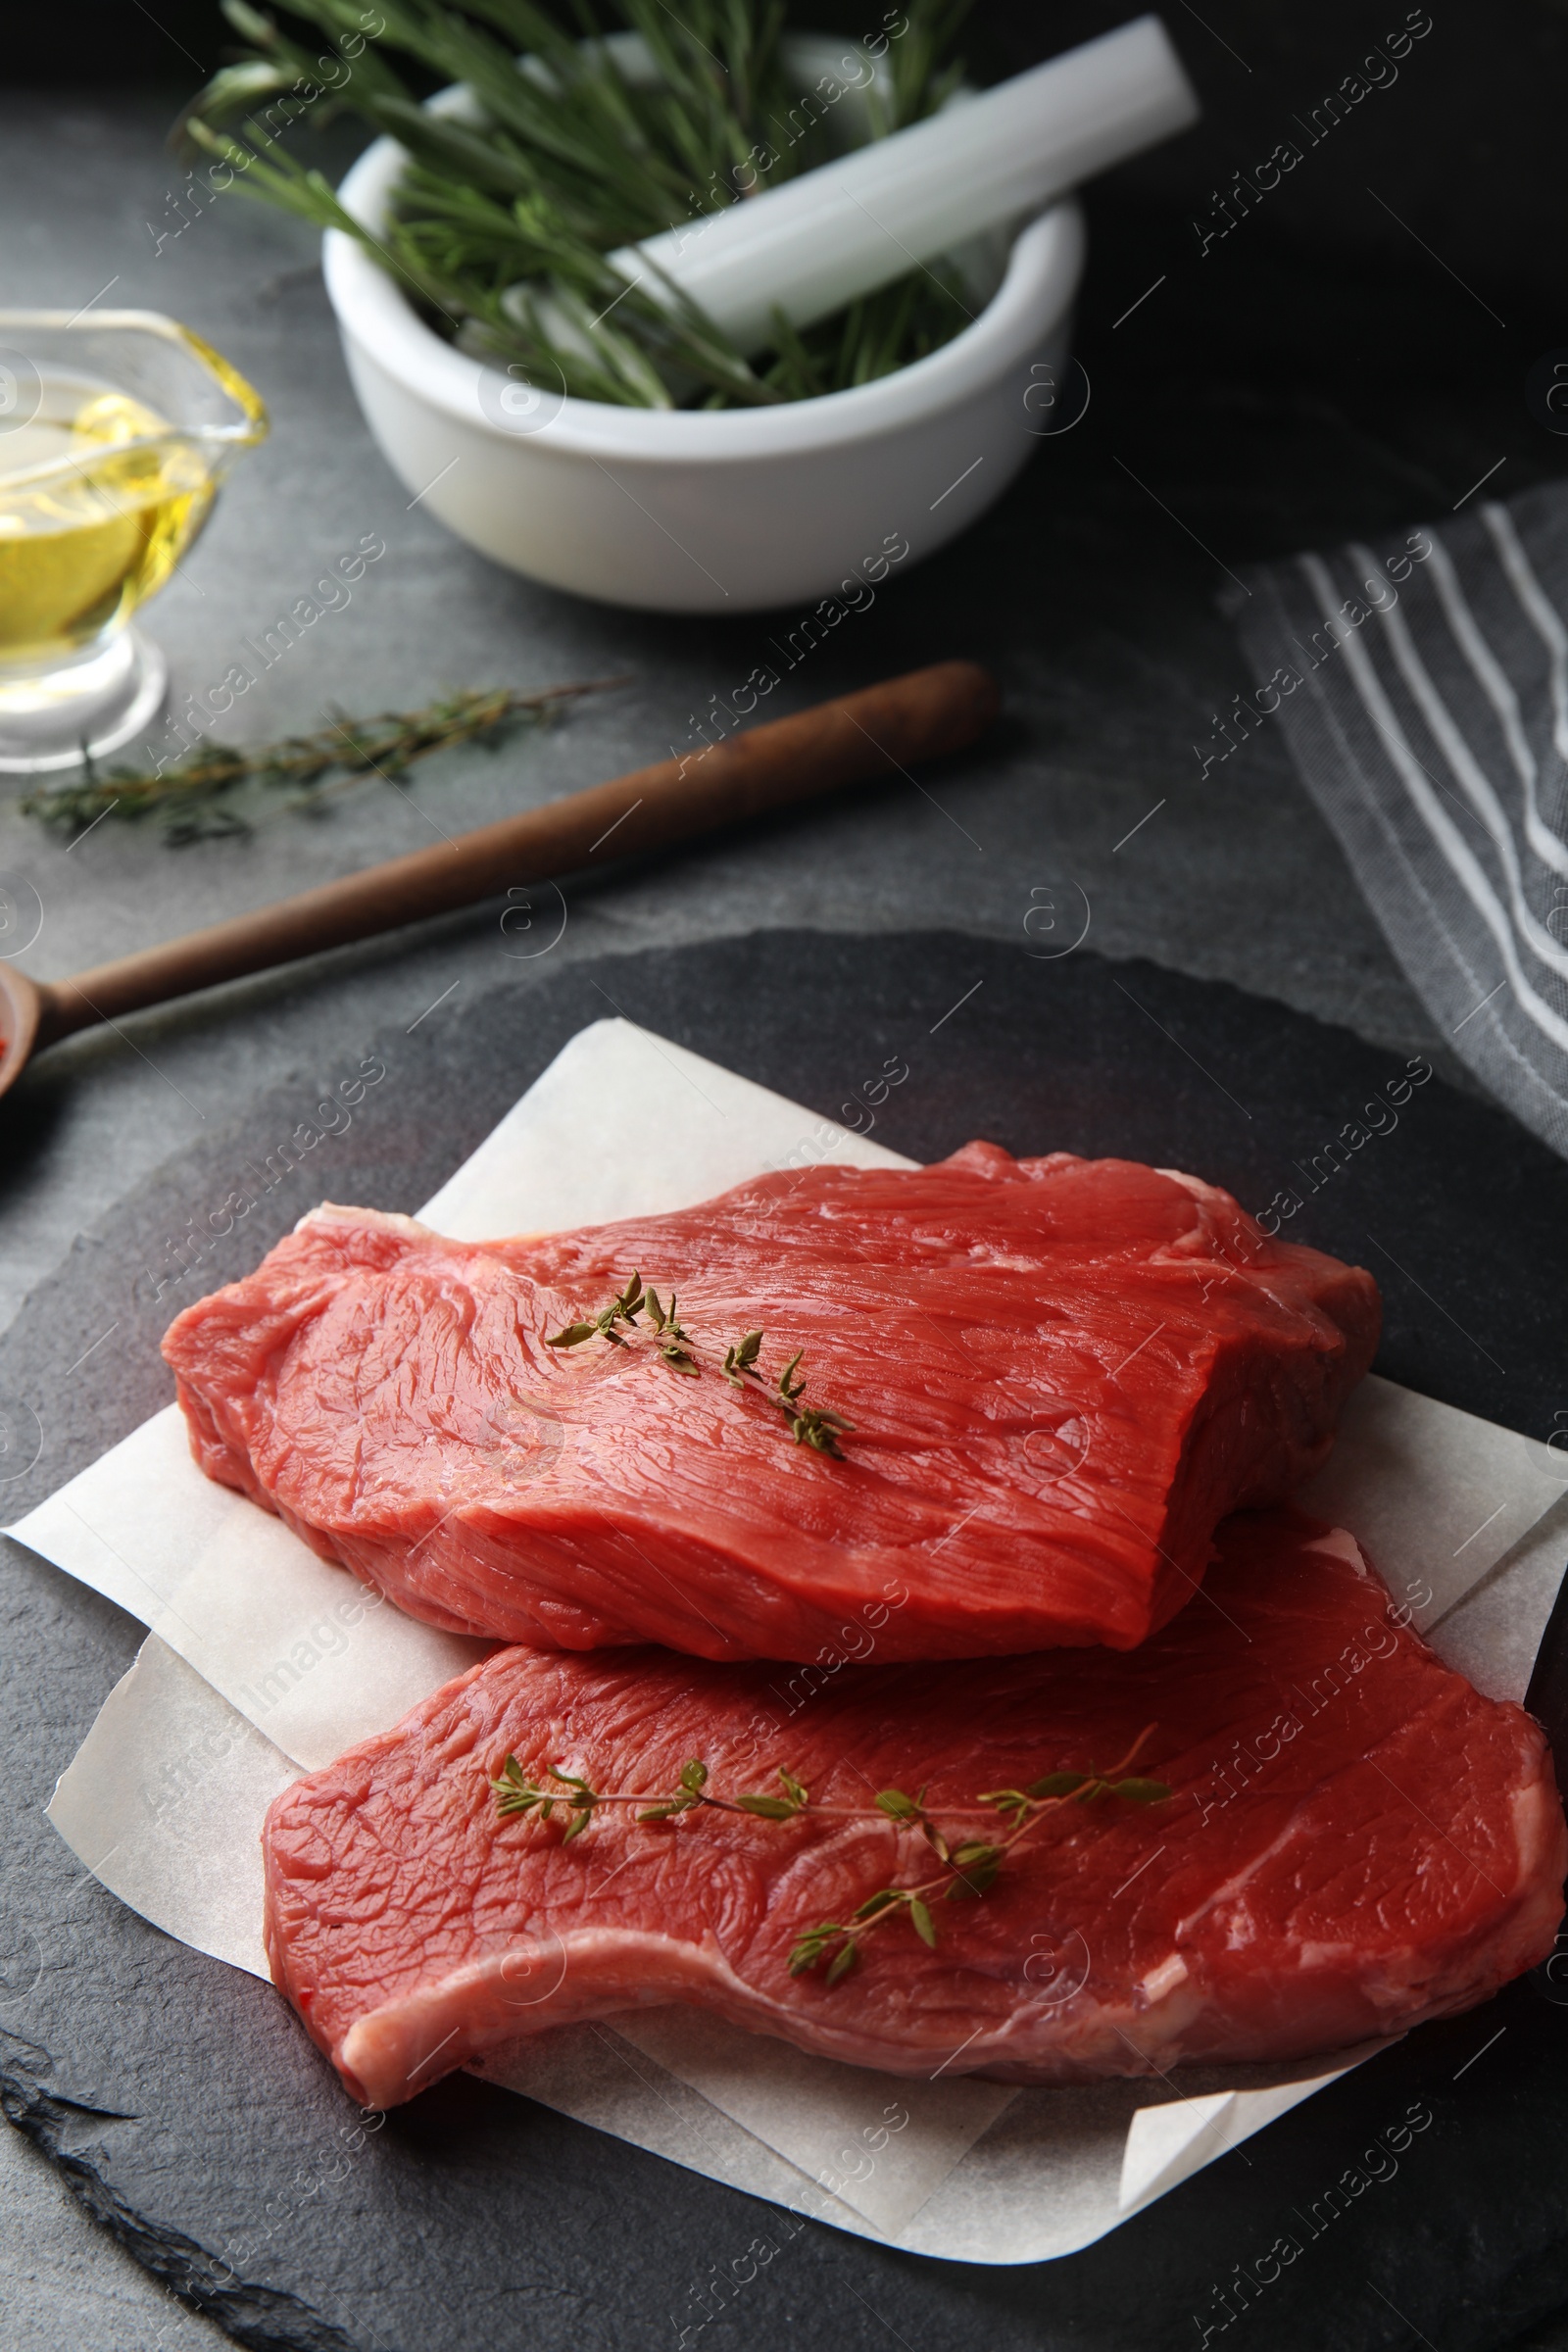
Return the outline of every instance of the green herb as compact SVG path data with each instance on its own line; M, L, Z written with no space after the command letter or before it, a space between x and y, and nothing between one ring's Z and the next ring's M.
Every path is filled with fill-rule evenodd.
M575 700L623 681L608 680L551 688L524 695L505 688L458 692L414 711L381 713L360 721L334 715L318 732L253 747L202 746L177 763L151 773L123 765L102 774L87 757L81 782L37 790L21 803L22 810L60 831L74 834L103 816L122 821L155 820L171 847L222 836L246 836L254 829L229 799L247 785L292 792L285 808L315 812L329 792L373 773L390 782L416 760L475 740L493 747L511 727L547 724Z
M744 1375L754 1373L764 1334L761 1330L754 1330L727 1349L721 1368L724 1378L737 1388L744 1388Z
M597 1336L618 1346L626 1344L614 1327L617 1322L625 1322L630 1329L646 1304L640 1275L635 1269L623 1290L592 1320L574 1322L545 1341L553 1348L571 1348Z
M514 1754L507 1753L502 1776L491 1784L500 1817L524 1816L535 1810L541 1822L553 1821L555 1805L560 1804L567 1817L563 1842L572 1841L588 1825L597 1804L603 1801L586 1781L552 1766L548 1768L549 1778L573 1793L566 1795L538 1787L526 1778Z
M662 1308L656 1292L650 1289L647 1295L649 1317L660 1338L659 1356L675 1370L696 1377L701 1373L698 1362L688 1350L688 1337L677 1319L677 1299L672 1291L667 1312Z
M499 1818L536 1814L541 1821L549 1821L557 1804L572 1818L565 1837L575 1836L600 1805L632 1805L640 1808L635 1817L641 1824L665 1820L701 1806L779 1822L790 1821L811 1809L809 1793L800 1781L783 1769L777 1775L785 1795L746 1792L731 1800L708 1792L709 1767L696 1757L682 1765L675 1789L651 1801L646 1793L595 1790L588 1782L554 1765L543 1768L548 1778L575 1792L568 1797L530 1779L512 1752L507 1753L502 1775L489 1781Z
M836 1984L858 1964L865 1936L903 1913L923 1941L934 1947L937 1931L926 1898L937 1894L948 1900L983 1897L991 1890L1008 1855L1034 1832L1040 1822L1065 1803L1107 1795L1142 1804L1164 1801L1173 1793L1166 1783L1125 1776L1125 1771L1153 1732L1152 1725L1142 1733L1120 1764L1104 1775L1096 1772L1053 1774L1024 1790L1010 1789L983 1793L977 1802L995 1807L1011 1826L1000 1839L970 1839L954 1846L926 1810L924 1788L913 1798L896 1788L879 1792L876 1807L902 1827L918 1827L944 1868L914 1885L884 1887L859 1906L848 1922L826 1921L803 1933L791 1950L790 1974L808 1974L827 1962L827 1984Z
M794 1356L781 1374L769 1400L778 1404L790 1420L795 1442L840 1459L844 1458L836 1442L835 1432L853 1433L855 1425L831 1410L797 1406L805 1386L804 1380L791 1380L802 1360L803 1350Z
M788 1415L796 1442L840 1459L844 1458L835 1441L835 1432L853 1433L854 1424L831 1410L799 1405L806 1382L793 1378L805 1352L799 1350L782 1371L772 1392L766 1391L757 1367L764 1333L752 1330L727 1349L721 1368L724 1378L734 1387L745 1390L749 1380L757 1382L759 1391Z
M507 1753L502 1774L489 1783L499 1818L528 1815L550 1822L558 1804L567 1819L563 1843L580 1835L601 1805L634 1805L638 1824L662 1823L701 1808L750 1816L774 1824L791 1824L804 1818L872 1822L879 1815L902 1829L917 1829L943 1867L917 1884L887 1886L866 1898L846 1921L823 1921L798 1936L788 1962L792 1977L825 1966L830 1988L858 1965L865 1936L902 1915L926 1946L935 1949L939 1931L927 1897L981 1899L990 1891L1008 1856L1062 1804L1111 1797L1142 1805L1167 1801L1173 1792L1165 1783L1125 1773L1156 1728L1150 1725L1119 1763L1104 1774L1092 1770L1053 1774L1027 1788L984 1792L968 1810L971 1819L980 1807L992 1807L1010 1823L1005 1835L996 1839L966 1838L955 1845L925 1805L925 1787L913 1797L894 1787L876 1793L873 1809L816 1804L799 1778L781 1767L776 1776L783 1794L751 1790L726 1798L710 1793L709 1765L697 1757L683 1764L674 1789L650 1801L646 1793L597 1790L588 1782L554 1765L544 1768L553 1788L528 1777L514 1754Z
M704 1791L709 1775L707 1766L699 1759L691 1759L683 1766L680 1774L678 1790L675 1794L638 1812L636 1818L640 1824L668 1819L690 1810L704 1801Z
M222 184L361 240L400 279L436 330L551 391L620 405L725 407L805 398L873 380L948 342L969 319L957 271L940 262L913 271L801 334L779 319L774 350L753 366L693 302L659 300L611 266L610 252L731 204L831 159L833 105L862 87L873 136L930 116L949 96L962 69L944 62L969 0L906 0L903 30L885 39L875 79L865 51L833 99L800 93L783 67L781 0L616 0L622 24L642 35L661 78L652 88L630 80L584 0L577 0L580 44L530 0L467 0L462 11L437 0L290 0L289 15L317 30L303 43L244 0L223 0L225 14L251 51L209 80L175 125L186 156L213 158L231 174ZM280 142L298 121L327 122L347 109L400 141L410 156L385 229L373 236L345 211L326 180ZM427 114L392 57L473 93L474 120Z
M840 1460L845 1458L836 1441L837 1433L853 1433L855 1425L834 1411L801 1404L806 1381L796 1377L805 1350L797 1351L769 1392L757 1368L764 1334L757 1329L727 1349L719 1370L731 1386L744 1390L755 1383L755 1392L786 1413L796 1442ZM661 1343L656 1352L674 1370L700 1378L701 1366L692 1349L692 1340L677 1319L677 1299L672 1292L667 1311L653 1290L644 1291L640 1275L635 1269L623 1290L594 1318L572 1322L544 1342L553 1348L572 1348L598 1337L623 1348L627 1343L615 1327L621 1322L631 1329L644 1311Z
M780 1768L777 1777L785 1793L781 1798L764 1793L745 1793L736 1799L738 1809L777 1823L792 1821L809 1808L809 1795L804 1785L788 1771Z
M1094 1774L1057 1773L1036 1782L1025 1790L1012 1789L990 1792L983 1799L1013 1820L1021 1819L1038 1801L1070 1799L1082 1803L1106 1794L1141 1803L1157 1801L1169 1793L1162 1784L1138 1778L1109 1779Z

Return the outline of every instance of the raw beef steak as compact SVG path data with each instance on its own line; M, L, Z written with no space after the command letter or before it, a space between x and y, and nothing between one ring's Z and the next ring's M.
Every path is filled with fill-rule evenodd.
M272 1974L359 2101L385 2107L503 2041L641 2005L688 2001L827 2056L912 2076L948 2069L1033 2083L1146 2073L1188 2061L1285 2060L1343 2048L1476 2003L1552 1948L1568 1841L1543 1732L1518 1706L1487 1701L1399 1623L1349 1536L1285 1510L1231 1519L1201 1596L1139 1649L941 1664L846 1666L793 1712L777 1668L702 1663L648 1649L588 1658L507 1648L274 1802L264 1832ZM1135 1768L1170 1786L1163 1802L1104 1794L1041 1814L981 1899L928 1899L934 1949L904 1914L873 1930L843 1977L788 1966L803 1933L853 1915L880 1890L951 1879L918 1829L874 1809L876 1790L918 1791L950 1843L998 1838L1003 1819L977 1795L1117 1765L1151 1723ZM804 1784L814 1809L784 1822L703 1806L656 1824L603 1802L569 1841L562 1815L501 1817L490 1786L510 1755L535 1785L556 1765L600 1791L675 1792L688 1758L705 1760L709 1793L781 1792L780 1767Z
M1124 1161L1024 1160L976 1144L919 1172L812 1169L765 1177L682 1213L483 1247L447 1241L404 1218L327 1207L311 1214L249 1277L191 1306L164 1341L203 1468L275 1510L325 1557L345 1563L416 1616L449 1629L572 1650L647 1639L701 1656L811 1659L857 1645L867 1608L883 1613L880 1659L994 1655L1063 1643L1137 1644L1189 1597L1207 1563L1214 1525L1234 1507L1277 1502L1325 1458L1345 1396L1370 1364L1380 1320L1373 1278L1311 1250L1268 1240L1227 1193ZM600 1313L636 1272L665 1299L678 1291L686 1365L669 1362L647 1319L562 1348L548 1339ZM853 1423L839 1457L791 1439L802 1407L830 1408ZM724 1379L725 1350L762 1328L756 1372ZM781 1412L776 1382L800 1350L807 1395Z

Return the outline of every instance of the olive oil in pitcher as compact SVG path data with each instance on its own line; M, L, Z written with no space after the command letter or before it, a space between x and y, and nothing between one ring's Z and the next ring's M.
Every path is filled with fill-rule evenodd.
M214 468L206 452L134 398L62 373L43 377L38 413L0 441L0 662L56 659L85 643L159 589L203 521L213 494Z

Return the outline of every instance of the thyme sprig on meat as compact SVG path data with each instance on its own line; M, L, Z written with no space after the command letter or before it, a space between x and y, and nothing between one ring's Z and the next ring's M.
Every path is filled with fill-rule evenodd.
M634 1327L646 1304L640 1274L634 1270L627 1284L597 1316L569 1324L545 1342L554 1348L573 1348L594 1337L600 1337L616 1346L626 1345L614 1326L623 1321L629 1328Z
M958 1837L926 1806L926 1786L913 1796L895 1787L877 1792L873 1808L819 1804L797 1775L781 1768L776 1777L782 1793L745 1790L727 1798L710 1792L708 1764L696 1757L683 1764L674 1789L662 1794L596 1789L587 1779L553 1763L534 1778L510 1751L489 1785L499 1818L526 1817L551 1822L559 1805L565 1820L563 1843L584 1832L602 1805L633 1805L638 1824L663 1823L701 1808L745 1815L778 1825L812 1820L890 1821L900 1830L917 1831L941 1868L911 1884L889 1885L870 1895L844 1922L825 1920L797 1936L788 1964L793 1977L826 1966L826 1984L835 1985L858 1964L864 1938L896 1918L905 1917L922 1942L934 1949L938 1938L931 1899L982 1898L989 1893L1007 1859L1047 1818L1068 1803L1087 1804L1106 1796L1144 1806L1167 1800L1173 1792L1164 1782L1128 1773L1156 1727L1149 1725L1114 1767L1052 1773L1027 1786L982 1792L971 1805L942 1808L948 1818L983 1818L987 1808L1009 1826L994 1838Z
M701 1370L689 1348L688 1337L678 1319L678 1300L672 1291L667 1310L652 1288L645 1291L636 1269L623 1289L594 1319L572 1323L545 1341L552 1348L570 1348L598 1336L620 1348L628 1344L614 1326L623 1322L631 1330L645 1311L659 1342L657 1353L674 1370L695 1377Z
M757 1369L757 1360L764 1335L760 1329L747 1334L727 1350L721 1370L731 1385L744 1390L750 1381L789 1417L795 1442L840 1459L844 1458L836 1441L836 1432L853 1432L854 1424L831 1410L800 1405L806 1381L793 1378L805 1354L801 1349L783 1369L773 1390L767 1392Z
M782 1769L777 1776L786 1793L782 1797L749 1792L730 1800L708 1793L709 1767L701 1759L690 1759L682 1768L675 1790L650 1800L647 1793L595 1790L588 1782L554 1765L543 1768L547 1779L559 1785L553 1789L528 1778L514 1754L507 1753L502 1775L490 1782L498 1816L505 1818L535 1812L541 1821L552 1820L555 1806L560 1805L568 1822L564 1842L578 1835L600 1804L629 1804L642 1808L635 1817L642 1823L666 1820L702 1805L719 1811L744 1813L777 1822L793 1820L810 1808L808 1792L799 1781ZM851 1809L817 1807L813 1810L843 1813Z
M692 1349L694 1342L678 1320L676 1294L671 1293L667 1310L652 1288L645 1290L639 1273L635 1268L626 1284L596 1316L568 1324L544 1342L552 1348L573 1348L597 1337L620 1348L628 1344L617 1325L633 1330L644 1312L658 1341L657 1354L672 1368L689 1376L700 1376L701 1366ZM808 1406L801 1401L806 1385L804 1376L797 1377L805 1349L797 1350L769 1390L757 1366L765 1333L756 1329L728 1348L719 1370L731 1387L758 1394L786 1414L796 1443L842 1460L837 1433L853 1433L854 1424L830 1408Z
M1105 1795L1144 1805L1163 1801L1173 1793L1166 1783L1127 1774L1127 1769L1153 1732L1152 1724L1142 1732L1120 1763L1105 1770L1050 1774L1024 1788L982 1792L977 1803L995 1808L1010 1825L1005 1835L994 1839L971 1838L953 1844L925 1806L924 1787L913 1799L898 1788L880 1791L875 1800L877 1808L901 1826L917 1828L943 1867L922 1881L881 1888L856 1909L848 1922L824 1921L802 1935L793 1946L789 1966L793 1977L826 1966L826 1982L831 1987L858 1965L864 1937L902 1914L924 1943L935 1949L938 1935L928 1899L981 1898L990 1892L1008 1855L1029 1838L1042 1821L1069 1802L1087 1803Z

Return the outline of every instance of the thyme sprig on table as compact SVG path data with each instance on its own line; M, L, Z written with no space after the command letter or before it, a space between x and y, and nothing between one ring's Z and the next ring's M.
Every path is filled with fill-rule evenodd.
M667 1310L653 1289L644 1290L640 1273L634 1269L627 1283L596 1316L568 1324L544 1342L553 1348L573 1348L596 1337L621 1348L628 1344L616 1325L633 1329L644 1312L659 1343L657 1354L675 1371L700 1378L701 1364L692 1351L692 1339L677 1319L677 1298L672 1291ZM786 1414L796 1443L840 1460L845 1458L836 1441L838 1433L853 1433L855 1424L831 1409L802 1404L806 1381L797 1375L805 1350L797 1350L769 1390L757 1366L764 1333L756 1329L728 1348L719 1370L732 1387L760 1395Z
M658 297L612 265L611 254L678 223L694 222L832 159L851 109L832 111L856 91L873 137L923 120L947 101L962 72L948 56L969 0L910 0L871 15L865 46L846 39L835 70L805 94L788 68L780 0L613 0L615 16L642 39L654 79L635 72L587 0L576 0L574 30L529 0L290 0L283 23L243 0L223 0L224 15L249 47L194 96L175 125L174 144L218 191L229 188L361 240L405 287L437 332L552 392L639 407L754 405L816 396L887 374L946 343L970 319L957 267L937 259L799 334L778 317L773 349L751 362L694 302ZM373 233L346 211L324 176L290 151L286 136L303 121L319 127L348 111L400 142L408 158L384 225ZM472 102L464 114L427 112L419 97L432 78L465 86Z
M515 725L547 725L574 701L623 680L575 682L523 694L505 688L456 691L415 710L383 713L358 720L335 714L318 731L243 749L204 742L176 763L148 772L124 765L102 772L88 758L80 781L37 790L21 802L22 810L60 831L74 834L105 816L120 821L156 820L169 846L251 833L254 827L229 800L247 785L293 792L284 808L315 812L329 792L373 773L391 781L419 759L474 741L492 746Z
M984 1792L968 1807L943 1808L950 1822L955 1814L974 1819L988 1808L1008 1824L1004 1834L989 1838L956 1838L927 1806L925 1786L913 1796L895 1787L878 1791L872 1808L816 1803L798 1776L781 1768L776 1775L782 1793L745 1790L727 1798L710 1792L709 1767L700 1757L683 1764L674 1789L650 1799L648 1793L596 1789L588 1780L556 1764L545 1766L537 1780L509 1751L501 1774L489 1782L498 1818L526 1817L551 1822L559 1805L565 1819L564 1844L580 1836L603 1805L633 1805L638 1824L663 1823L702 1807L786 1825L802 1820L889 1821L902 1830L917 1830L941 1867L913 1884L895 1884L874 1891L844 1921L826 1920L799 1935L790 1953L789 1974L799 1976L826 1966L826 1984L833 1987L858 1964L865 1937L901 1915L929 1949L939 1940L931 1899L982 1898L991 1891L1006 1860L1046 1819L1068 1803L1086 1804L1107 1797L1142 1805L1167 1801L1173 1790L1163 1782L1128 1773L1156 1727L1149 1725L1112 1768L1055 1772L1027 1786Z

